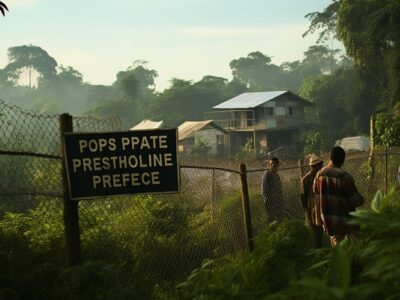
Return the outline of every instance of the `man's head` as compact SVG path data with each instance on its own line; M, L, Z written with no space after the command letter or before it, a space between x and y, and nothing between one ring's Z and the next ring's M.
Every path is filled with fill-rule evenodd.
M313 171L317 171L321 169L323 164L323 163L322 159L318 156L314 154L311 154L309 162L309 165Z
M278 169L279 165L279 159L276 157L271 157L273 158L269 159L269 163L271 167L271 170L276 171Z
M344 149L338 146L336 146L332 148L330 152L330 159L332 163L335 167L341 167L343 164L345 160L345 153Z

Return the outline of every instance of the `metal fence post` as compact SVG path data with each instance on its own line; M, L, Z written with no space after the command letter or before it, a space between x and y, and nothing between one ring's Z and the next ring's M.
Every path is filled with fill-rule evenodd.
M72 201L69 192L69 187L67 178L66 163L64 141L64 133L73 132L73 127L72 116L68 114L62 114L59 118L60 129L61 145L62 169L63 198L64 209L63 213L65 246L66 256L66 264L69 266L79 265L81 261L81 254L80 235L79 228L78 201Z
M248 187L247 180L247 176L246 165L242 163L240 165L241 191L242 193L242 203L243 217L246 237L246 241L248 249L251 252L254 248L252 229L250 210L249 199Z

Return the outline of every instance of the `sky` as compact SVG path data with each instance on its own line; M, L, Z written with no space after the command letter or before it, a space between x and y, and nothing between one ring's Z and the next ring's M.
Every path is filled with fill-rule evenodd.
M110 1L98 0L1 0L10 8L5 18L0 15L0 69L8 63L7 52L8 47L30 44L42 47L60 64L73 67L83 74L84 81L93 84L111 84L115 81L117 72L128 68L135 60L144 60L148 62L148 67L157 71L156 90L161 91L169 86L169 79L176 78L197 81L206 75L220 76L228 79L232 78L229 62L257 50L271 57L274 64L302 59L304 51L316 42L316 35L302 38L309 25L309 20L303 17L309 12L322 11L332 0L135 0L114 0Z

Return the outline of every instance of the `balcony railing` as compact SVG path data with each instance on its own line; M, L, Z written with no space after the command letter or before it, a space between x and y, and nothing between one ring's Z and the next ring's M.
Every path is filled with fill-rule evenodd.
M253 110L232 110L230 111L226 111L206 112L204 115L205 120L213 120L215 124L227 130L257 130L278 129L298 127L304 125L304 119L294 116L272 116L267 119L255 119ZM249 116L253 116L250 119Z

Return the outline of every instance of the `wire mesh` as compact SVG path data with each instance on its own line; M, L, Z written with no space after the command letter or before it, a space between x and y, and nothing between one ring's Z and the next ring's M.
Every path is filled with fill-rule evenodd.
M245 242L241 208L240 177L237 171L230 171L226 169L181 166L181 192L177 194L144 195L128 197L124 196L83 201L79 202L80 230L84 257L92 260L109 258L125 252L125 261L134 261L134 268L149 277L155 277L159 280L171 280L185 277L195 268L200 266L203 260L237 253L245 249ZM0 101L0 153L0 218L5 212L20 213L27 213L31 210L40 209L56 214L61 225L62 195L59 124L57 115L46 115L24 110ZM74 132L83 132L121 131L121 121L117 119L100 120L90 117L74 117L73 122ZM43 153L54 157L42 157Z
M181 166L181 192L176 194L161 194L126 196L80 201L80 222L84 251L85 255L94 258L100 258L114 253L113 249L128 249L129 255L135 260L135 269L145 276L154 278L159 281L172 281L184 278L194 269L200 267L204 260L229 255L234 255L246 249L242 212L240 186L240 177L238 172L208 168ZM102 228L107 228L107 232L112 232L116 240L105 242L102 247L91 247L91 242L85 237Z
M4 152L0 157L0 216L7 212L19 213L26 212L30 209L40 206L47 206L49 210L56 208L60 209L62 205L59 205L61 193L61 165L60 160L56 158L59 154L60 136L58 128L58 115L46 115L27 110L24 110L17 106L8 104L0 100L0 150L8 152L7 156ZM54 158L48 158L33 156L36 154L52 156ZM18 155L12 154L19 151Z
M58 116L42 114L27 110L24 110L17 106L8 104L1 100L0 101L0 150L17 151L21 151L45 154L54 155L59 155L60 136L58 126Z
M248 170L248 179L249 191L251 202L251 215L254 231L256 236L269 223L275 219L273 215L276 210L283 210L282 216L292 218L302 218L303 216L300 199L300 168L292 165L296 162L286 162L284 167L279 169L278 173L282 186L282 204L271 203L270 206L275 204L277 206L271 211L272 207L267 207L264 202L261 192L261 183L263 175L268 169L264 169Z

